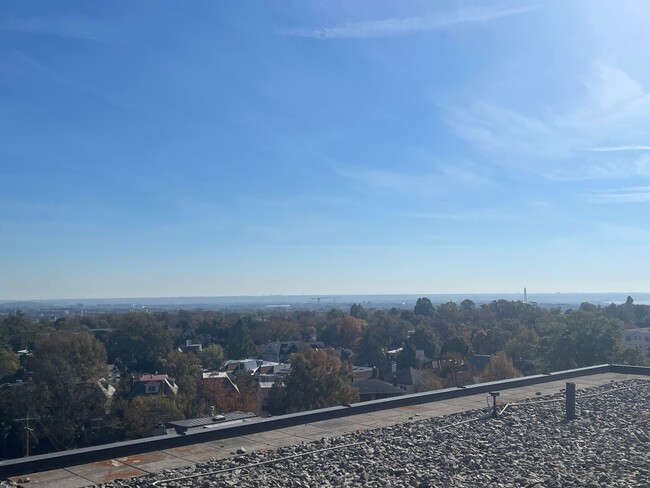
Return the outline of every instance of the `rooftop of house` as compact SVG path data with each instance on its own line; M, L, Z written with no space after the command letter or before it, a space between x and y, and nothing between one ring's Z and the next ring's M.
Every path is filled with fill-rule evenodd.
M411 367L407 367L395 371L394 375L394 379L396 384L416 386L422 384L424 380L422 371L416 369Z
M645 333L650 334L650 327L646 327L644 328L637 328L625 329L621 332L625 333L629 333L632 332L636 333L640 332L641 333Z
M136 382L143 382L158 381L158 382L167 380L168 381L174 381L175 379L170 377L166 374L150 374L146 373L140 375L136 377Z

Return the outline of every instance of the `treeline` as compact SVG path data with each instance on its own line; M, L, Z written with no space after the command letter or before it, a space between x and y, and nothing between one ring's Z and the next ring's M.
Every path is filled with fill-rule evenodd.
M217 405L220 411L257 409L256 381L249 375L237 376L238 396L202 384L197 378L202 369L216 370L224 360L258 357L264 344L277 341L322 341L326 347L342 350L355 365L376 367L383 374L390 372L393 360L399 367L416 366L419 353L445 366L437 372L442 386L460 382L459 375L472 373L461 367L472 355L500 355L511 361L527 360L539 372L610 362L630 364L645 364L640 350L620 346L621 329L632 326L650 326L650 307L634 304L631 297L625 304L600 307L585 303L575 310L544 309L532 303L500 300L478 306L470 300L433 305L428 298L420 298L412 309L369 310L356 303L348 310L333 309L322 313L305 311L240 314L209 311L110 314L99 316L61 318L53 322L31 320L19 312L4 317L0 329L0 378L4 383L0 399L0 428L5 436L3 457L22 455L27 444L32 453L71 448L145 435L160 421L206 415L210 405ZM131 374L161 372L175 378L180 391L175 397L130 397ZM337 371L337 376L344 376L342 367L319 354L303 371ZM107 376L106 363L117 365L122 381L97 387L97 379ZM285 402L287 411L301 409L294 396L275 391L275 403ZM198 355L179 352L178 347L189 341L202 344L204 350ZM355 397L347 390L333 398L343 401ZM117 388L110 405L103 389ZM316 391L329 384L323 376L323 383L309 386ZM286 382L298 391L298 376ZM321 405L311 396L313 405Z

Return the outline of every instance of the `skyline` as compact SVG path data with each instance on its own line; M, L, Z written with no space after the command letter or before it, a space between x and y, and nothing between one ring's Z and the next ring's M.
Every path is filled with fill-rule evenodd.
M650 11L647 2L484 2L362 1L354 2L206 2L114 2L110 6L84 2L5 2L0 12L0 300L130 297L518 293L525 287L538 293L650 292L650 146L650 72L643 49L650 39L645 23Z

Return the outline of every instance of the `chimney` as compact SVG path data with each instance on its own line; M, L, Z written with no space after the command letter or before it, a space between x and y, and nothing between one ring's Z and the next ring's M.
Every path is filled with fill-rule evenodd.
M378 368L375 366L373 366L372 371L372 375L371 379L377 379L378 377Z

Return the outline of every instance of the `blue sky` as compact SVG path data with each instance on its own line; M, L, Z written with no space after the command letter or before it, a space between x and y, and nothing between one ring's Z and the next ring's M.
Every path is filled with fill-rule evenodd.
M4 1L0 7L0 299L297 294L517 292L618 292L650 291L650 65L648 59L650 4L644 1L447 1L259 1L179 2Z

